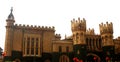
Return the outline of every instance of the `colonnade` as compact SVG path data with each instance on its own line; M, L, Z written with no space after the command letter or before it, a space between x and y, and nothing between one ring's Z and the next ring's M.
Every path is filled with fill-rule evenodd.
M100 38L86 38L86 42L87 44L88 50L100 50L102 48L101 44L102 42Z

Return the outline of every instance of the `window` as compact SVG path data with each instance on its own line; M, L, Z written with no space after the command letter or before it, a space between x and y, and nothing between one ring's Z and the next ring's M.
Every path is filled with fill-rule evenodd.
M102 43L100 38L99 40L99 45L100 49L102 47L101 44L102 46L101 42Z
M69 47L67 46L66 48L66 52L69 52Z
M29 54L29 50L30 44L30 40L31 39L27 38L27 54Z
M27 48L31 47L30 46L30 38L27 38Z
M59 62L70 62L69 59L70 58L66 55L62 55L61 57L60 55Z
M36 38L36 55L38 55L38 38Z
M25 48L26 38L24 38L23 45L24 49L23 47L23 51L24 53L22 54L25 54Z
M78 43L79 39L79 35L80 34L76 33L76 43Z
M39 40L40 36L38 35L39 36L34 36L34 34L28 34L24 36L23 41L23 55L26 56L40 56L41 49L40 48L40 38Z
M62 48L63 47L59 46L59 52L62 52Z
M38 38L36 38L36 48L38 48Z
M34 38L31 39L31 45L32 43L31 48L31 54L34 55Z

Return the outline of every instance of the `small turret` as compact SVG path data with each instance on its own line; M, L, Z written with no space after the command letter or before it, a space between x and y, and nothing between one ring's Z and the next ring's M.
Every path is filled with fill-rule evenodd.
M13 7L11 7L11 12L8 17L9 20L14 20L14 17L12 11L13 13Z
M94 30L95 29L91 29L89 28L86 32L87 35L95 35Z
M13 25L14 27L14 22L15 22L13 14L12 15L13 8L11 8L11 12L8 17L6 21L6 31L5 44L4 52L6 52L6 56L11 56L12 51L12 47L11 49L12 45L13 40L12 42L13 38L13 29L14 31Z
M12 12L13 12L13 7L11 7L11 11L6 21L7 22L7 26L11 26L14 25L15 19L14 21L14 16Z
M61 35L59 34L55 34L55 40L60 40L61 39Z

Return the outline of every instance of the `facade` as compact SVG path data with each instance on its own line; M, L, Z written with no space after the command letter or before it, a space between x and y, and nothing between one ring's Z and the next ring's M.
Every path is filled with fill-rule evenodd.
M96 34L94 33L94 29L86 29L86 20L83 18L81 21L79 17L78 20L73 19L71 22L71 27L72 35L67 37L64 38L66 39L61 40L61 38L60 34L55 34L55 29L54 27L50 27L27 25L21 25L15 24L15 22L14 17L12 13L12 9L11 8L11 12L8 17L6 21L6 33L4 53L6 53L4 57L4 62L8 61L25 62L79 62L99 62L116 61L120 61L120 37L113 39L113 26L112 22L110 23L106 22L106 24L101 23L100 25L99 23L100 33L101 34Z

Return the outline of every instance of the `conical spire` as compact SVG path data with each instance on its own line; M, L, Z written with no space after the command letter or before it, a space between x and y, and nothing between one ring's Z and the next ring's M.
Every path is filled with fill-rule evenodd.
M14 17L12 11L13 13L13 7L11 7L11 12L8 17L8 19L13 20L14 20Z

